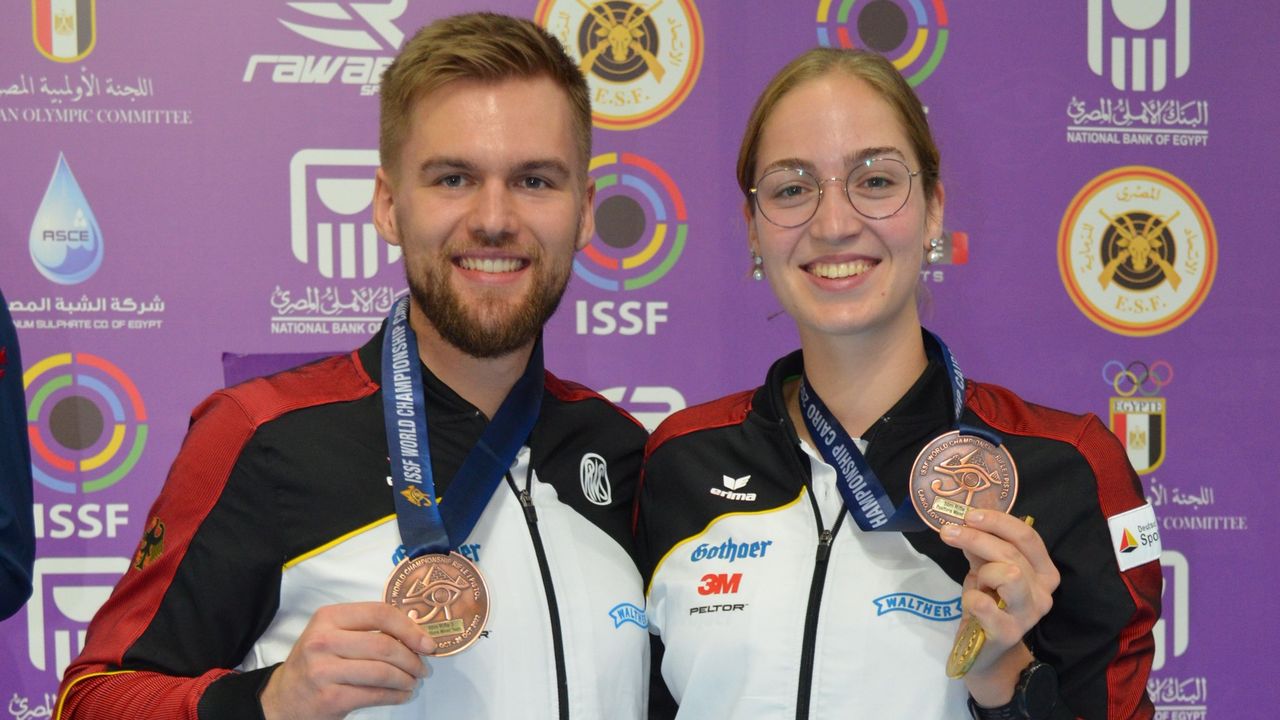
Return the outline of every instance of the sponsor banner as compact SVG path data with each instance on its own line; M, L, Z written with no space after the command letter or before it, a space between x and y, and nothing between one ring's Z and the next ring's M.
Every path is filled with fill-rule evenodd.
M1063 217L1059 232L1058 255L1060 275L1073 302L1089 319L1114 333L1131 336L1148 336L1172 331L1196 313L1212 288L1218 261L1217 237L1209 213L1196 193L1178 177L1153 167L1129 166L1110 170L1092 179L1076 194Z
M536 21L554 35L577 61L590 86L594 125L609 130L633 130L647 127L662 120L674 112L694 90L699 77L705 51L702 25L697 6L692 0L652 0L646 3L627 0L607 0L590 4L565 0L540 0L534 15Z

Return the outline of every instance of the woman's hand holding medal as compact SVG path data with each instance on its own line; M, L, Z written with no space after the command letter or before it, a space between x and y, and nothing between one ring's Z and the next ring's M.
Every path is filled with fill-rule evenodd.
M1026 522L1001 512L976 510L965 515L964 525L946 525L941 532L942 541L963 551L971 566L963 585L962 602L966 617L960 630L961 635L974 620L985 634L985 643L964 678L970 693L979 704L990 707L1002 705L1010 700L1019 674L1034 658L1021 640L1052 607L1052 596L1061 578L1039 534Z
M274 670L260 698L266 720L306 719L311 720L340 720L353 711L364 707L401 704L407 701L430 671L421 656L434 652L435 642L403 612L381 601L330 605L317 610L296 642L285 662Z

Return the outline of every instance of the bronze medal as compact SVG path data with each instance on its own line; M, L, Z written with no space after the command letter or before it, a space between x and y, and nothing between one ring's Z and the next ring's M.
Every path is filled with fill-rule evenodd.
M478 568L467 558L456 552L446 554L426 554L404 560L394 570L387 582L384 597L384 601L402 610L429 635L436 641L436 648L430 655L440 657L455 654L467 648L480 637L489 616L489 597L486 585Z
M1013 459L1003 446L996 446L979 437L952 431L934 438L922 449L913 464L910 482L911 502L917 513L927 525L939 532L945 524L964 524L964 517L971 509L985 509L1008 513L1017 495L1017 472Z

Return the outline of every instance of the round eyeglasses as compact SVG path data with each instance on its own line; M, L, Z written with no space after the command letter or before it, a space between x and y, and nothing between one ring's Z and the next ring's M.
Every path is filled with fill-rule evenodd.
M867 219L878 220L893 216L905 206L910 195L913 178L919 175L919 171L912 172L903 161L892 157L877 157L858 162L844 180L845 195L854 209ZM794 228L803 225L814 217L824 192L822 187L828 182L842 180L837 177L820 179L806 170L795 168L779 168L766 173L749 192L755 196L757 206L766 219L779 227Z

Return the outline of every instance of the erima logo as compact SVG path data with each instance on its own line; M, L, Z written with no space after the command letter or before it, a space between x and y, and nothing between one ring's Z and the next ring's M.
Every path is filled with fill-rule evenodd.
M744 487L749 481L752 475L748 475L738 478L734 478L727 475L722 475L722 483L726 489L722 489L713 487L709 491L711 494L731 500L740 501L754 501L757 497L757 493L748 493L734 492Z
M595 453L585 453L581 459L580 464L580 482L583 493L587 500L599 506L608 506L612 502L610 481L608 476L607 463L604 458Z

